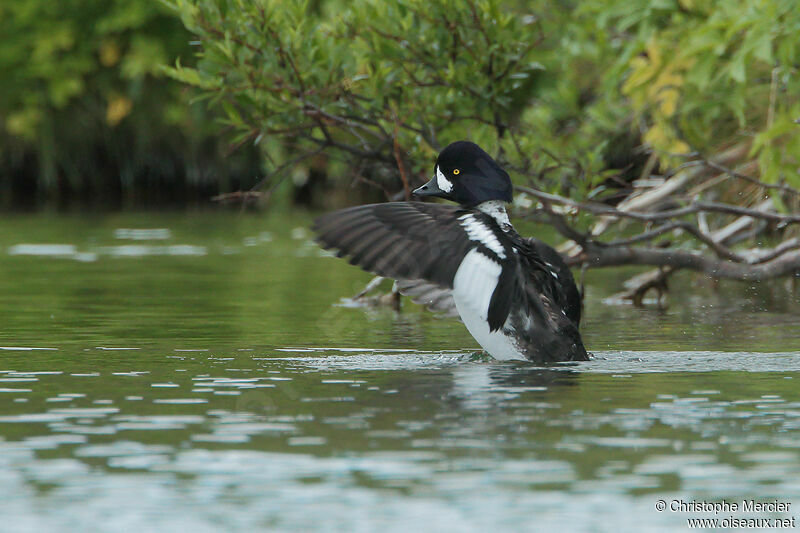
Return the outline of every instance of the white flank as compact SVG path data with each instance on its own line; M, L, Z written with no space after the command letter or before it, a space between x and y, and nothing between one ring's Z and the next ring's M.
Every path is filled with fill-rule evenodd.
M505 203L500 200L493 200L484 202L476 206L477 209L492 217L502 229L507 230L511 228L511 224L505 208Z
M492 230L482 223L472 214L467 214L459 217L460 224L466 231L470 240L479 242L498 255L501 259L505 259L506 255L503 247Z
M488 311L491 299L502 271L502 266L476 249L472 249L464 258L455 275L453 293L458 309L462 307L459 303L467 304L471 311L484 321L488 320Z
M453 184L449 181L441 171L437 165L436 170L437 185L440 189L445 192L451 192L453 188Z
M526 359L524 355L518 350L512 338L503 333L503 328L493 332L489 332L488 317L488 311L492 296L497 285L503 266L474 248L464 258L454 278L453 287L453 296L459 315L470 333L483 348L493 357L499 360Z

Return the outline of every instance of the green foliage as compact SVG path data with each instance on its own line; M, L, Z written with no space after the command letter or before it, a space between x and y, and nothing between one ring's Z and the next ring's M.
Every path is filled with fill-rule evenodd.
M448 141L468 137L494 150L519 120L519 110L532 97L542 65L538 60L542 35L536 18L505 10L500 2L423 1L334 3L336 9L315 10L310 4L296 0L282 2L266 0L254 2L177 0L171 4L203 44L197 68L174 67L169 74L200 89L226 112L226 123L238 131L238 141L279 139L279 145L293 154L314 154L323 149L351 164L367 165L372 175L396 174L400 165L408 165L413 173L427 172L436 151Z
M622 3L612 0L596 0L581 4L581 14L597 17L601 26L626 42L616 72L628 72L622 87L634 113L641 119L645 129L644 140L657 151L666 154L697 150L710 154L721 144L753 138L752 155L758 158L762 180L769 182L787 180L795 186L800 185L797 168L800 164L800 137L795 119L800 118L800 80L796 69L800 51L800 11L793 0L708 1L698 0L674 0L659 2L640 0Z
M406 0L376 1L172 0L170 4L202 44L196 68L177 66L169 71L173 77L197 88L226 114L226 124L237 132L237 140L259 142L275 160L293 163L321 152L345 162L354 171L395 190L407 168L419 182L428 171L436 151L450 141L467 137L498 153L516 174L539 179L539 186L570 189L573 196L597 196L607 179L632 165L633 149L640 143L660 156L662 166L675 163L670 154L699 150L709 157L730 143L752 138L752 152L766 181L786 179L796 184L800 138L795 121L800 115L797 69L800 12L791 0L712 1L708 0L590 0L571 6L543 0L531 3L506 0Z
M63 109L79 98L94 91L108 103L108 122L116 124L126 115L121 109L130 110L136 96L135 85L140 84L164 62L182 51L187 36L159 5L148 2L106 2L86 0L55 2L8 0L0 7L0 26L4 38L0 46L0 70L7 73L0 88L0 112L4 118L4 125L10 133L34 140L49 111ZM128 101L118 108L120 99Z
M172 188L179 187L182 180L201 181L208 171L197 167L198 156L211 166L216 149L209 152L210 119L204 108L185 105L181 85L163 76L159 67L183 54L190 58L189 33L166 7L150 0L69 0L54 2L43 0L6 0L0 4L0 70L4 76L0 88L0 189L4 205L9 205L18 190L32 191L43 199L58 197L67 191L90 200L101 191L132 191L135 182L169 180Z
M732 143L747 141L763 181L800 185L799 87L798 72L800 13L792 0L588 0L577 3L509 0L263 0L67 1L8 0L0 4L0 73L0 192L4 192L17 168L38 192L68 189L90 195L96 176L105 175L109 188L125 190L154 174L170 188L177 181L212 183L213 191L252 186L258 180L257 154L271 171L312 165L338 181L340 190L355 177L392 193L426 179L436 152L453 140L470 138L499 156L518 182L534 178L538 186L580 198L603 197L610 182L636 179L651 150L658 156L663 170L680 161L669 154L699 151L709 158ZM222 138L245 148L243 158L224 160ZM188 106L182 85L193 86L200 102ZM223 137L206 109L208 102L222 118ZM25 166L30 154L36 165Z

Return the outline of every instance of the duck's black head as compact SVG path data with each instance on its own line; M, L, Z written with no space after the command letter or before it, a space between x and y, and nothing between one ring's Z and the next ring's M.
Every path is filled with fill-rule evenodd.
M493 158L476 144L468 141L458 141L449 145L440 153L434 168L434 177L427 183L412 192L418 196L435 196L454 201L466 207L471 207L487 201L496 200L511 203L513 187L509 175L497 164Z

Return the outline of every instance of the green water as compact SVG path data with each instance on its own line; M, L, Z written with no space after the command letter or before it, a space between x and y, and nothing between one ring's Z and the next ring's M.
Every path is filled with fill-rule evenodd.
M639 310L606 302L631 272L589 272L583 341L597 357L588 363L543 368L475 359L478 347L460 324L406 305L402 312L353 306L343 299L358 292L371 276L320 252L308 239L309 216L199 213L71 216L5 216L0 225L0 510L2 531L229 531L234 530L421 531L637 531L686 530L688 518L716 516L712 513L655 511L657 501L789 501L789 511L721 513L716 518L792 518L800 514L800 304L782 283L758 286L710 283L686 274L674 279L668 308ZM546 236L546 228L523 228Z

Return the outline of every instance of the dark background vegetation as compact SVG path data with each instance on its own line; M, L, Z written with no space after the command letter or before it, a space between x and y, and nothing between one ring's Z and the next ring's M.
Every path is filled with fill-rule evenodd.
M156 1L70 0L62 2L10 0L0 3L0 74L0 209L71 208L116 209L126 207L205 203L218 191L247 185L260 170L260 156L252 145L229 155L228 145L205 106L192 103L192 95L177 83L164 76L161 69L179 57L192 59L191 35L171 10Z

